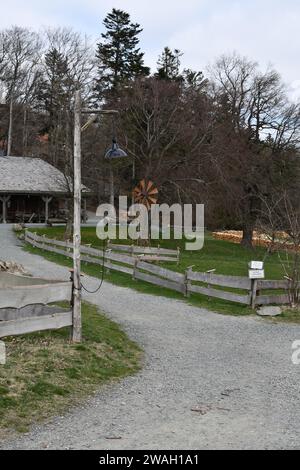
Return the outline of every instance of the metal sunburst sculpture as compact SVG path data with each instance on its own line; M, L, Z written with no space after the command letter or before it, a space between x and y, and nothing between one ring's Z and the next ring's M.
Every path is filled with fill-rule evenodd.
M138 184L133 191L133 195L135 203L145 205L148 211L150 211L151 207L151 205L156 204L158 200L158 190L154 183L150 180L144 179L142 179Z
M152 181L146 179L142 179L134 189L133 192L133 199L136 204L141 204L145 206L150 215L151 206L157 203L158 199L158 190ZM146 240L139 239L138 244L145 246L150 246L151 232L149 225L148 239Z

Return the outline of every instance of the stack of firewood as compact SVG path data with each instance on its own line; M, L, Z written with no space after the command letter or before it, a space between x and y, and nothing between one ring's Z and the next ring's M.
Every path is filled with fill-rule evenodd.
M5 272L19 274L27 274L23 266L14 262L4 261L0 261L0 272Z

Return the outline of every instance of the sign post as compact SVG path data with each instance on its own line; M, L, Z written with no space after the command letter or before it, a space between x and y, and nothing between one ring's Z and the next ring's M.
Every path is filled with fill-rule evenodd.
M259 278L260 279L265 279L264 263L260 261L251 261L249 264L249 279L251 279L251 305L252 309L255 309L257 294L258 296L257 286Z

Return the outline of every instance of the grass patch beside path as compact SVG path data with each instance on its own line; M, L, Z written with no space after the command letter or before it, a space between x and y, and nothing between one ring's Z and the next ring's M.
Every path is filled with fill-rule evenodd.
M275 323L300 323L300 310L298 309L287 308L283 310L282 314L275 317L264 317L271 321Z
M139 371L142 354L140 348L123 333L117 324L111 321L101 314L96 307L85 303L83 307L83 343L76 345L69 343L70 332L69 328L53 331L36 333L22 336L4 339L7 349L8 358L6 366L0 366L0 438L7 437L11 431L26 432L33 423L38 423L62 412L68 408L77 404L97 390L101 384Z

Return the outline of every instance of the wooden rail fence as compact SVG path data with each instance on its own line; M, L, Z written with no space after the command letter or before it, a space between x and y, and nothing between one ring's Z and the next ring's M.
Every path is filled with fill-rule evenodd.
M71 300L72 288L72 282L56 281L38 279L1 272L0 275L0 338L51 329L57 329L72 325L73 321L71 308L65 309L59 307L47 305L52 303Z
M137 257L143 248L137 247L135 252L132 247L121 245L114 245L115 251L110 243L110 249L104 252L101 250L85 246L81 247L83 261L101 266L104 264L105 268L131 275L133 279L142 281L179 292L188 297L192 294L198 294L254 307L259 305L278 304L290 304L290 297L289 293L290 287L289 280L251 280L247 277L220 275L212 273L195 272L191 267L184 274L149 263L147 259ZM72 243L44 237L26 230L25 241L38 248L72 258ZM274 294L266 293L263 291L274 291ZM170 250L161 250L161 254L165 252Z
M144 261L160 261L175 262L179 263L180 259L180 247L176 250L161 248L160 246L156 247L141 247L133 245L120 245L112 243L109 240L107 248L115 252L127 253L132 256L137 256L143 258Z

